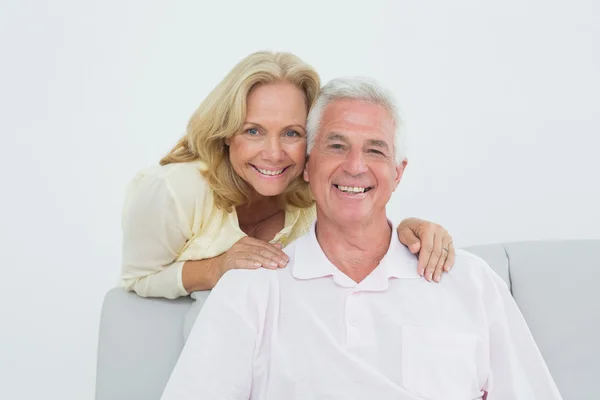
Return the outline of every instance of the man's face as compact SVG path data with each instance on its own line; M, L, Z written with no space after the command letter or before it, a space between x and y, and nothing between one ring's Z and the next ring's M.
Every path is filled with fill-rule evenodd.
M320 218L325 217L342 224L347 223L366 223L374 217L385 213L385 207L401 178L406 161L396 166L393 143L395 128L393 120L387 111L383 107L354 100L335 100L328 105L323 112L320 128L304 172L304 179L309 183L317 204Z

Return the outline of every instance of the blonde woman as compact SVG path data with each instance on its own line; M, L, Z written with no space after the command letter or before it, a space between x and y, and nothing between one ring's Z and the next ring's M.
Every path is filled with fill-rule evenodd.
M296 56L288 53L257 52L243 59L205 99L190 119L186 134L160 164L140 172L133 180L128 188L123 214L123 250L122 285L144 297L175 298L193 293L194 299L204 298L224 273L233 268L285 268L288 258L281 248L306 233L315 218L315 210L308 186L301 177L306 159L306 117L319 93L320 80L316 71ZM398 227L400 241L415 253L419 251L419 272L429 280L439 281L443 271L449 271L454 259L452 240L444 228L432 223L413 218L403 221Z

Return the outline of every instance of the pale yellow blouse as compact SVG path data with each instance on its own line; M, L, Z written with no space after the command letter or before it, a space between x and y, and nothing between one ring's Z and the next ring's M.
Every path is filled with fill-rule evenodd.
M150 167L138 173L127 188L122 218L123 240L121 285L141 296L173 298L188 295L182 283L182 269L185 261L211 258L219 255L230 249L233 244L246 235L239 227L236 212L227 213L215 207L213 193L201 173L206 164L199 161ZM316 216L314 207L302 209L290 207L286 212L284 228L271 240L285 245L308 232Z

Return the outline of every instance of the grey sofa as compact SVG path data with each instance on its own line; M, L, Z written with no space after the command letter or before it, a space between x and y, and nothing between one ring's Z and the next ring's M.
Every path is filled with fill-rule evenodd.
M514 297L526 319L565 400L600 400L600 389L594 387L600 377L600 292L596 290L600 279L600 240L576 241L558 241L524 242L478 246L465 249L485 259L508 284ZM106 296L102 310L97 361L96 400L150 400L159 399L183 346L183 320L192 300L188 298L173 300L141 298L122 289L112 289Z

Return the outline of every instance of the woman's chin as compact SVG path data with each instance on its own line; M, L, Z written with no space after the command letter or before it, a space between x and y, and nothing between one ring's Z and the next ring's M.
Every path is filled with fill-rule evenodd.
M268 188L254 187L255 191L260 195L266 197L270 197L277 196L283 193L285 189L286 188Z

